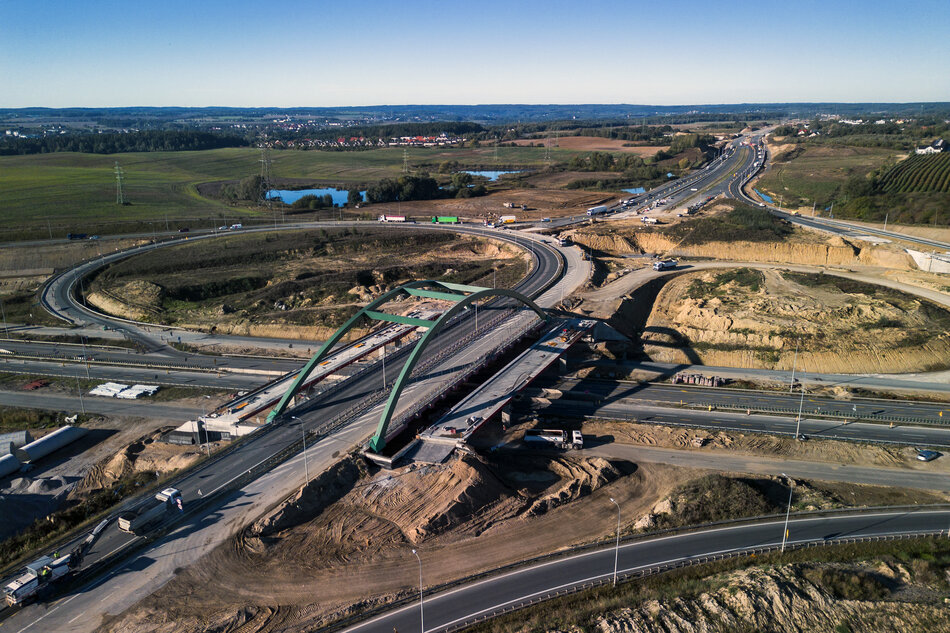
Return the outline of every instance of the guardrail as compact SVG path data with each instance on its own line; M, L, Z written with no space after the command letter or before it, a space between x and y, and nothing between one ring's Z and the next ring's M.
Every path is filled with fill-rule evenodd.
M533 565L603 548L614 548L614 538L609 537L600 541L569 547L556 552L537 556L427 588L428 595L448 590L466 584ZM620 541L625 544L640 541L647 541L658 537L697 531L729 525L739 525L784 519L786 515L784 513L705 523L700 525L677 527L622 536ZM315 633L333 633L401 606L418 600L418 593L413 593L387 604L374 607L364 612L346 617L315 630ZM950 510L950 504L936 504L928 506L876 506L863 509L847 508L793 512L788 515L794 518L834 515L877 513L884 511L921 511L937 509ZM809 541L802 543L786 543L786 549L832 545L850 541L859 542L863 539L871 539L876 537L843 537L835 540ZM909 539L934 536L938 536L944 532L927 532L901 536ZM757 548L748 548L723 555L746 555ZM566 595L583 589L579 588L562 588L560 595ZM455 630L477 623L466 620L467 624L443 631ZM613 573L609 573L602 582L612 582ZM707 556L690 559L695 564ZM658 569L662 566L653 565L644 569ZM896 540L881 536L879 540ZM499 612L486 619L503 614ZM782 549L777 544L773 549ZM548 599L557 592L552 592ZM625 576L625 580L633 580Z
M520 600L455 623L450 626L434 629L444 633L451 633L497 617L553 599L608 585L613 583L613 573L608 573L602 578L547 592L525 600ZM617 583L623 583L689 567L727 560L758 556L773 553L783 548L779 545L742 549L731 552L685 559L617 574ZM796 550L850 544L933 538L942 534L937 532L926 532L917 534L904 534L858 537L848 537L837 539L785 544L785 550Z

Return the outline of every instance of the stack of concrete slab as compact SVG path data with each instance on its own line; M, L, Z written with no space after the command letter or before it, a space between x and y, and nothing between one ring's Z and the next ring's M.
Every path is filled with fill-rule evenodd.
M159 390L159 386L153 385L143 385L137 384L131 386L119 383L107 382L98 386L90 391L88 395L118 398L123 399L136 399L144 395L152 395Z

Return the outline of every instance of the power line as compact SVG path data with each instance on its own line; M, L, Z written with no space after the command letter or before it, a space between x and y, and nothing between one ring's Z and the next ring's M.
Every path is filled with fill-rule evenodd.
M115 173L116 181L116 201L117 205L125 205L122 184L123 172L116 160L114 169Z

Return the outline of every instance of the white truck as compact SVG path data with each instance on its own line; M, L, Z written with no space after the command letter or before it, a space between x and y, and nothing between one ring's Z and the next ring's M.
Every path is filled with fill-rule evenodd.
M608 209L607 205L602 205L598 206L592 207L587 210L587 216L594 216L607 213Z
M498 218L498 222L502 224L509 224L517 222L517 217L514 215L503 215Z
M138 535L145 533L148 529L163 519L167 513L174 511L183 511L180 491L174 488L167 488L156 494L153 499L147 499L137 506L119 516L118 526L121 531Z
M579 430L570 431L554 429L529 429L525 431L524 439L525 443L541 447L546 446L551 446L563 449L583 449L583 437Z
M658 220L656 218L652 217L647 217L645 216L640 218L640 221L644 224L658 224Z
M407 220L406 216L398 215L381 215L377 218L379 222L406 222Z
M21 574L4 587L4 596L7 603L10 607L21 605L38 594L56 580L66 575L71 571L70 562L70 555L59 557L44 556L25 566Z
M676 268L678 261L670 259L671 260L664 260L658 261L653 263L653 270L659 271Z

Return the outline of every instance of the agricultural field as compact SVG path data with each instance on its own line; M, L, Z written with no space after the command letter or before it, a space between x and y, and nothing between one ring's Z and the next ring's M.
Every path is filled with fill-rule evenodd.
M930 155L915 155L901 162L881 176L881 187L886 192L906 193L931 192L950 193L950 152Z
M893 150L878 148L812 145L792 146L772 146L775 162L754 187L769 195L778 203L780 199L784 208L810 207L815 203L820 210L829 205L836 197L840 189L852 175L862 176L891 162L896 161L900 154Z
M260 173L260 151L253 148L229 148L203 151L126 153L109 155L61 153L0 157L0 242L64 236L71 232L94 234L133 233L198 226L208 228L233 220L265 215L262 209L228 206L224 201L202 196L197 187L203 183L234 181ZM333 186L362 185L402 174L404 158L401 147L349 152L300 151L272 151L271 177L279 184L296 185L320 184ZM526 168L543 166L544 149L521 147L479 148L409 148L407 154L410 171L434 171L445 161L457 161L463 166L490 168ZM116 183L114 169L117 162L124 172L124 195L127 205L116 205ZM567 161L579 152L554 148L551 160Z

